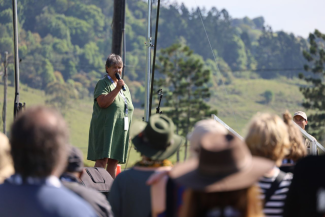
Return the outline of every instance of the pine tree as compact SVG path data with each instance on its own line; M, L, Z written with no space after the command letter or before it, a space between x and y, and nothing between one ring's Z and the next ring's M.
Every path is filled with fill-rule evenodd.
M305 71L311 72L315 75L306 77L301 73L298 78L304 79L309 85L305 87L301 87L300 90L304 96L304 101L302 105L305 109L316 111L313 114L308 116L309 127L312 127L311 131L314 136L319 140L321 140L324 134L325 118L325 85L324 80L325 72L324 68L325 64L325 34L323 34L316 29L313 35L312 32L309 36L309 40L310 46L309 50L303 51L303 55L308 62L304 67Z
M217 114L217 110L211 110L206 101L210 98L210 92L207 85L210 79L211 72L204 67L204 62L193 55L193 51L187 46L186 46L177 43L165 49L160 50L161 55L158 58L159 61L158 70L162 76L157 83L157 86L163 89L164 93L164 106L168 107L164 113L172 119L176 126L177 134L187 137L186 136L192 128L196 122L210 116L212 114ZM187 149L187 139L186 141L185 150Z

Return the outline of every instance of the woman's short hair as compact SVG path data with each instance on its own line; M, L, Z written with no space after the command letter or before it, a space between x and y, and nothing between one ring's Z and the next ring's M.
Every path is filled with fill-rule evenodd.
M289 139L287 127L280 117L274 114L262 113L263 114L258 114L253 117L250 123L247 136L246 135L245 141L250 150L252 155L264 157L268 159L272 160L276 162L277 166L280 166L282 160L289 152Z
M15 172L21 175L24 179L28 177L35 177L44 178L54 173L52 172L58 173L63 172L66 166L67 158L67 150L69 139L67 126L63 118L56 110L42 106L38 106L36 107L32 107L20 113L15 120L11 128L10 142L11 146L11 152L14 164Z
M303 138L298 126L296 126L292 120L292 117L288 110L283 115L283 119L286 125L287 125L289 137L290 147L290 151L286 158L295 161L295 162L301 158L302 158L307 155L307 152L306 147L304 144Z
M123 61L121 57L118 55L114 54L110 54L107 59L106 61L106 65L108 68L113 65L123 65Z

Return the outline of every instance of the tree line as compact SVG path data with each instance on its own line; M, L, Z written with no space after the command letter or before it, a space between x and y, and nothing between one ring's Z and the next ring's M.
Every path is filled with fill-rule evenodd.
M103 61L110 52L111 48L111 26L113 10L113 0L92 1L86 0L57 0L53 1L39 0L20 0L18 4L19 24L20 28L19 53L23 60L21 64L21 82L35 88L46 89L47 85L53 82L66 83L76 90L81 98L92 93L96 81L103 75L104 69ZM272 78L282 75L290 77L297 75L303 62L302 50L307 48L307 40L284 32L274 32L264 26L264 18L260 17L253 19L246 18L240 19L233 19L225 9L221 10L214 8L208 11L202 8L203 22L211 42L216 61L214 59L206 37L198 10L188 8L182 4L162 5L158 39L158 49L166 48L177 42L189 46L199 58L205 62L205 66L212 71L213 85L230 83L233 77L259 76L265 78ZM127 64L126 73L128 79L133 82L131 86L135 95L136 102L143 92L143 83L145 60L145 52L147 4L142 0L137 1L128 1L126 13ZM3 51L13 51L12 36L12 9L10 1L0 0L0 49L2 57ZM9 71L13 71L13 66L10 66ZM152 12L155 16L155 7Z

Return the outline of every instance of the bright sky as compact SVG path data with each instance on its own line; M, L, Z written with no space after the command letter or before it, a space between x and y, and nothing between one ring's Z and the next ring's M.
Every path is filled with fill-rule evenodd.
M186 6L191 7L189 8L200 6L209 9L214 6L219 10L225 8L233 18L242 18L246 16L253 18L260 16L264 17L267 25L270 25L274 31L284 30L284 31L293 33L296 35L307 38L309 33L314 31L316 28L325 34L325 0L172 0L179 3L184 2Z

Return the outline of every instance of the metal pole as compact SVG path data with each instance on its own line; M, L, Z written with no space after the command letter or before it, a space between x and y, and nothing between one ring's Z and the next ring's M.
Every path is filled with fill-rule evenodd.
M151 116L152 100L153 91L154 79L155 68L156 58L157 41L158 33L159 16L160 10L160 0L158 0L157 11L156 21L155 38L154 46L153 61L152 68L151 85L150 95L149 106L149 116Z
M123 7L124 13L123 12L124 16L122 29L123 45L123 63L122 78L123 79L125 74L126 58L126 43L125 28L125 20L126 20L125 16L126 4L126 0L122 3L124 3Z
M18 38L17 15L17 0L12 0L13 10L13 23L14 41L14 53L15 79L15 91L14 112L14 116L15 118L20 108L19 103L19 62L18 43Z
M5 52L4 70L4 76L3 74L4 82L4 93L3 110L2 118L3 122L3 132L6 136L6 122L7 106L7 80L8 76L7 73L8 57L8 52Z
M147 47L147 53L146 58L147 64L146 68L145 81L145 99L144 116L144 120L145 122L149 122L149 114L150 96L151 78L151 45L152 47L151 40L151 33L150 29L151 25L151 0L148 0L148 32L146 45Z

